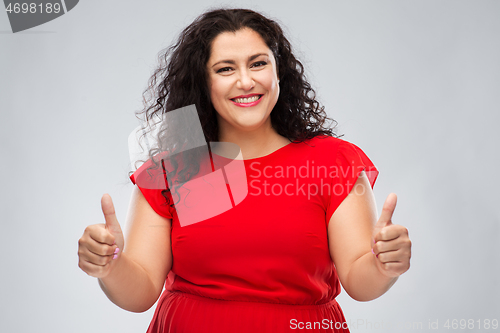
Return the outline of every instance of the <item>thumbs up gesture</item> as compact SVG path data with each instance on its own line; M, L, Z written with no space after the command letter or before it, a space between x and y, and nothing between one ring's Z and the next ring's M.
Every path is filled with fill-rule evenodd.
M79 239L78 244L79 267L90 276L101 278L108 275L114 264L119 257L124 245L124 239L122 231L115 214L114 207L110 196L106 193L101 200L101 204L106 224L96 224L87 226L82 237Z
M392 192L387 198L383 206L382 213L373 230L373 244L372 251L376 257L377 268L385 275L391 277L397 277L407 271L410 267L411 247L411 242L408 235L408 231L405 227L398 225L392 223L392 216L396 206L397 200L397 196Z

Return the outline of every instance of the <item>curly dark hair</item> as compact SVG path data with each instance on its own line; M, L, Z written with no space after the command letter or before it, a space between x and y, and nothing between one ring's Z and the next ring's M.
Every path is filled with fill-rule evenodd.
M293 55L291 46L278 23L254 11L246 9L224 9L211 10L202 14L183 30L175 43L161 52L158 57L160 64L150 79L148 87L143 93L144 109L136 114L142 115L146 123L151 123L155 119L160 119L167 113L185 106L195 104L206 142L217 142L219 138L219 130L215 110L212 104L207 79L208 75L206 65L210 57L212 41L222 32L235 32L243 28L249 28L259 33L273 54L276 61L278 75L280 79L280 93L276 104L270 115L272 125L276 132L294 143L299 143L311 138L321 135L338 137L334 130L337 123L332 119L328 118L323 106L316 100L316 93L306 79L302 63ZM161 124L160 129L155 137L155 143L148 153L156 168L161 164L154 157L163 152L174 152L188 141L190 137L189 129L177 124ZM177 174L178 182L184 182L198 173L200 152L192 149L189 153L183 152L169 161L174 170L168 172L162 162L163 174L168 176L169 182L162 194L170 202L167 195L170 191L172 175L176 175L179 162L177 156L181 154L186 167ZM325 125L327 119L334 123L333 127ZM152 131L143 127L144 134Z

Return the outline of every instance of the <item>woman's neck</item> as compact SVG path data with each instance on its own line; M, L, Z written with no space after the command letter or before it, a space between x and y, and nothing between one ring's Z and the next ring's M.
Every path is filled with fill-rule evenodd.
M242 132L240 131L227 131L224 133L220 133L220 142L230 142L239 146L243 159L250 159L265 156L290 143L290 140L280 135L270 126L266 127L262 127L255 131ZM220 152L222 156L224 156L224 152Z

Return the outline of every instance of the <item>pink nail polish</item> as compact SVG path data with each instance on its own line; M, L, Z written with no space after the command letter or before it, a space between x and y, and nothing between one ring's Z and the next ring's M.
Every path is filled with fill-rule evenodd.
M116 254L115 253L112 259L113 259L113 260L117 258L119 256Z
M114 252L115 256L120 250L119 247L118 249L117 247Z
M371 251L374 255L375 254L373 249L372 247Z

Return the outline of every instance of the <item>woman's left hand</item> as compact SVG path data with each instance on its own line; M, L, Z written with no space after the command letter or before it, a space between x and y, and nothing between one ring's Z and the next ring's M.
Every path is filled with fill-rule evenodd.
M411 242L409 238L407 228L392 223L391 219L397 203L397 196L392 192L387 198L384 204L381 215L374 228L373 235L373 246L372 251L376 257L376 264L382 274L391 277L397 277L407 271L410 267L411 247Z

